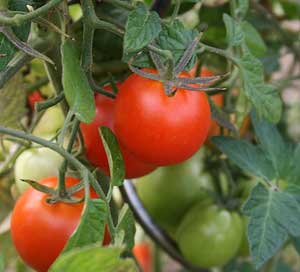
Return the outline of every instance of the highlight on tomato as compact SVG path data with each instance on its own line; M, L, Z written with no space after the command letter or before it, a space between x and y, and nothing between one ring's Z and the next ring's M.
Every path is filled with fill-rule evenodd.
M210 115L210 109L207 97L205 93L200 91L190 91L178 88L173 96L168 97L165 93L163 84L159 81L149 79L136 74L131 74L122 84L117 95L115 106L115 122L114 124L115 132L121 144L136 156L146 162L161 166L179 163L191 157L201 146L204 142L207 136L211 120ZM155 74L157 71L149 69L144 69L146 72ZM191 77L188 73L183 73L179 76L184 77Z
M45 201L49 195L31 188L23 193L16 203L11 216L11 234L14 245L18 253L26 264L39 272L46 272L62 251L67 242L79 223L84 204L83 202L73 204L61 202L50 204ZM40 184L53 188L57 187L58 177L48 177L39 181ZM72 186L78 184L81 180L71 177L66 177L65 180L67 188ZM106 228L103 241L103 245L107 245L110 241L110 236ZM81 199L84 195L83 189L73 195ZM93 199L98 197L95 190L91 189L90 194Z
M109 166L108 161L99 131L100 126L106 126L113 130L114 128L114 116L115 100L111 98L104 96L100 94L97 94L95 100L96 98L96 112L94 120L90 123L81 123L80 126L82 133L84 141L87 159L93 164L98 167L108 175L109 175ZM157 167L152 164L146 163L140 160L130 152L119 142L121 152L124 160L125 166L126 178L134 178L143 176L151 172ZM108 91L112 91L111 86L106 86L104 89ZM120 88L120 84L117 84L117 87Z

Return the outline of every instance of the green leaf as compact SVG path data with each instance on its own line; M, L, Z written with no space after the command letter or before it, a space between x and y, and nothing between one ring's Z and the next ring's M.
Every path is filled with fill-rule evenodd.
M294 153L291 160L292 165L291 166L290 173L288 177L288 182L298 184L300 185L300 169L299 165L300 159L300 142L296 147L294 151Z
M136 272L138 271L134 262L132 259L120 259L120 255L122 251L122 248L110 247L99 247L99 245L95 245L91 246L85 247L78 249L74 249L63 254L56 260L54 264L50 267L49 272L56 272L60 271L67 272L83 272L81 271L90 272Z
M119 148L118 142L115 136L111 130L109 128L105 127L101 127L99 131L105 150L108 159L110 171L111 183L116 186L118 186L122 185L125 178L125 170L123 158Z
M223 20L225 24L227 36L227 39L229 46L240 46L243 42L245 38L244 32L243 31L239 23L238 23L231 17L227 14L224 14L223 16Z
M166 24L162 26L162 30L156 40L156 46L161 49L166 50L170 50L173 55L175 64L180 60L186 49L195 38L197 37L198 33L196 30L192 30L186 29L182 23L178 20L176 20L171 24ZM133 64L139 67L153 67L152 61L147 53L142 52L136 59ZM196 61L196 55L194 55L184 70L189 71L194 65ZM125 62L129 61L133 54L129 54L127 55L123 55L123 61ZM161 56L162 63L166 63L167 60Z
M0 34L0 52L2 56L0 58L0 72L4 70L4 69L17 51L17 49L1 32ZM18 27L13 27L13 31L16 36L23 41L26 41L28 37L30 29L30 23L25 23ZM28 11L26 7L29 1L27 0L10 0L9 3L9 9L12 11Z
M245 171L250 173L253 175L263 178L267 180L272 180L275 176L275 171L272 165L272 163L265 155L261 148L253 145L244 140L238 140L231 137L226 137L220 136L218 137L213 137L212 140L215 145L224 153L228 156L228 158L238 166Z
M264 263L274 255L284 243L287 239L289 234L293 236L300 236L300 208L298 203L292 195L287 192L281 192L274 190L267 190L266 187L259 183L252 190L249 198L242 209L242 211L245 215L250 216L248 228L248 237L252 259L257 269L261 267Z
M263 67L260 61L253 56L246 48L241 59L238 59L238 63L240 68L241 75L243 80L243 87L247 97L248 97L257 111L258 115L264 117L269 121L273 123L277 123L280 119L282 111L282 102L279 95L278 91L271 85L264 83L263 72Z
M272 161L274 169L278 178L283 178L287 177L290 173L290 166L291 152L289 147L284 141L275 125L272 124L263 119L259 119L255 111L252 111L251 114L252 123L254 127L256 136L261 144L262 148L269 159Z
M134 10L129 13L125 28L124 43L124 53L125 55L131 52L137 52L143 48L157 37L161 31L161 27L159 15L153 11L150 12L143 4L140 4L137 9Z
M175 64L180 60L186 49L194 39L198 36L198 32L196 30L192 30L186 29L182 23L178 20L175 20L172 24L168 24L164 25L162 30L158 38L158 44L161 49L168 50L172 52L174 58ZM196 56L195 53L185 69L188 72L194 65L196 61Z
M63 71L62 80L66 99L71 109L75 114L79 120L85 123L92 122L95 114L95 106L94 95L87 78L83 70L80 65L79 55L73 43L69 39L63 43L62 48L62 57Z
M242 22L241 26L245 36L245 42L251 53L256 57L261 57L265 55L267 51L267 48L264 42L264 41L257 30L249 23L249 22L246 21Z
M98 246L101 246L102 241L103 241L105 225L106 221L107 213L106 207L104 201L100 199L86 199L85 205L81 219L80 223L77 228L73 234L70 238L64 250L66 252L74 248L81 247L99 242Z
M130 252L131 252L132 249L134 245L135 229L135 220L133 215L130 209L127 204L124 204L119 214L118 222L117 227L117 232L124 231L125 233L124 241L126 246L126 250Z
M18 72L14 77L10 79L2 89L0 89L0 107L1 111L0 118L0 125L2 126L14 128L20 128L20 122L22 118L26 112L26 93L23 89L21 85L21 76Z

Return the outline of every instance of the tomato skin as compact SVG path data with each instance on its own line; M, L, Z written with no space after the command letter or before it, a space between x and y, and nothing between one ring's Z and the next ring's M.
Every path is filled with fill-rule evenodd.
M141 242L141 243L136 244L133 249L133 254L141 268L142 272L151 272L152 270L152 258L151 249L149 244L145 242Z
M204 189L214 190L212 183L202 173L201 157L198 151L191 159L182 163L165 167L160 167L150 174L138 179L136 183L136 187L137 193L142 203L157 224L164 228L166 230L172 235L174 234L182 218L189 208L198 200L207 197L207 195Z
M162 83L158 81L147 79L136 74L132 74L122 83L116 99L115 112L115 131L118 138L123 145L136 156L146 162L161 166L179 163L191 157L200 147L204 142L207 136L210 122L210 107L205 93L201 92L196 92L179 89L174 96L170 97L166 96ZM188 73L182 73L181 77L189 77ZM153 73L157 73L156 71L148 69L143 70Z
M19 155L15 163L14 169L14 173L17 190L21 193L30 187L27 183L20 180L22 179L27 179L37 181L48 176L53 176L58 175L59 169L63 161L63 157L54 151L48 148L42 147L37 148L31 148L26 150Z
M186 215L180 225L177 234L177 240L181 251L184 257L194 265L204 268L209 268L226 264L237 252L241 243L243 228L242 222L240 216L236 213L221 209L214 205L207 206L200 203L193 207Z
M51 135L55 135L59 129L63 126L64 120L65 118L62 109L57 105L47 109L39 121L33 132L34 135L38 136L43 137Z
M81 123L80 126L82 132L85 145L86 149L86 156L89 161L93 164L97 166L102 170L109 176L109 166L107 158L103 144L98 129L99 127L104 126L108 127L113 129L114 120L113 115L115 105L115 101L113 99L106 97L102 95L96 95L96 112L94 120L90 124ZM154 165L142 162L125 149L121 144L120 149L124 159L126 174L126 178L133 178L142 176L152 171L157 167ZM105 90L111 91L111 88L107 87L106 86ZM117 84L117 88L121 85Z
M39 91L36 91L32 92L32 93L28 95L27 100L30 107L33 112L35 108L35 103L39 102L44 100L44 99Z
M13 211L11 221L11 233L13 242L19 254L28 265L39 272L46 272L51 265L55 260L63 249L66 243L78 225L83 208L84 203L68 204L61 202L54 204L49 204L45 201L49 196L30 187L18 200ZM57 183L57 177L49 177L38 181L42 184L54 188ZM66 186L69 187L80 182L77 178L66 177ZM103 243L108 245L110 238L107 229ZM83 189L73 196L80 197L84 196ZM97 195L91 188L91 197L96 199Z

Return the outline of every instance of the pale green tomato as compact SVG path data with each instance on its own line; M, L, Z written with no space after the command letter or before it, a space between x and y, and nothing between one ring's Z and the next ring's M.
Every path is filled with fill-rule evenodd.
M240 216L236 213L220 208L215 205L209 205L201 203L199 203L189 210L181 222L177 232L177 241L180 249L183 255L191 264L204 268L210 268L225 265L228 261L235 256L240 246L243 233L243 224Z
M157 223L171 234L175 232L182 217L190 206L195 202L201 200L207 196L205 189L214 190L209 174L203 175L202 171L201 159L198 153L190 159L182 163L173 166L161 167L148 175L140 178L136 180L136 184L137 192L143 204L156 223Z
M60 107L59 106L55 106L46 110L33 132L33 134L39 136L52 135L56 133L63 125L64 121L64 115Z
M40 148L33 148L26 150L22 153L20 155L15 162L15 166L14 170L16 186L20 193L24 192L24 191L30 186L20 179L27 179L35 181L39 181L41 179L45 177L54 176L58 176L58 171L60 166L64 159L58 154L50 149L43 147Z

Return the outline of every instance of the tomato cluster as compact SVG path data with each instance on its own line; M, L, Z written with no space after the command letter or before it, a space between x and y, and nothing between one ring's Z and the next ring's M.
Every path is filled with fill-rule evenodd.
M176 227L189 212L191 206L207 196L203 189L214 190L213 186L201 173L200 156L197 152L216 125L211 119L208 98L204 92L194 92L182 89L174 89L172 96L167 96L162 82L132 74L123 82L116 85L119 90L115 99L99 94L95 95L96 112L94 120L90 123L81 123L80 128L82 132L85 148L85 154L90 163L99 168L106 174L110 175L108 161L99 131L100 126L109 127L116 135L125 165L126 178L134 178L145 176L139 181L138 191L150 213L155 215L155 219L177 239L183 254L193 263L193 258L186 253L185 244L187 240L185 227L190 228L188 223L180 224L180 232ZM38 271L46 271L51 265L63 249L68 239L78 225L83 207L83 203L73 204L68 204L62 201L51 205L46 202L47 194L29 188L19 199L13 212L11 224L12 237L17 250L26 263ZM16 184L20 192L25 191L24 184L19 180L26 179L38 181L43 185L54 188L57 183L57 174L63 158L47 148L35 147L20 154L16 162L15 169ZM47 138L55 135L62 125L63 117L60 107L52 107L46 111L43 117L44 121L39 123L35 129L34 134ZM215 207L215 215L211 220L220 220L228 217L228 228L237 223L236 215L220 211ZM145 270L149 270L149 254L145 256L145 247L135 248L133 253L138 257L142 251L141 265ZM79 180L67 176L65 180L67 187L77 184ZM39 99L35 94L29 97L31 108ZM74 197L83 197L83 191L75 193ZM182 72L179 77L191 77L188 73ZM112 86L105 86L105 91L112 92ZM156 70L144 69L148 73L156 74ZM107 232L103 244L110 242ZM47 251L43 251L43 243L48 244ZM91 189L91 197L97 197L95 192ZM219 259L227 261L227 255ZM192 233L197 230L190 229L187 233ZM150 191L159 193L151 196ZM30 236L31 231L35 233L34 237ZM237 246L227 253L236 250ZM194 228L202 228L199 224ZM153 171L152 175L144 176ZM31 171L36 167L38 171ZM51 237L56 237L54 242ZM171 180L172 186L168 185Z
M164 167L160 167L150 174L137 180L136 183L137 192L144 206L156 223L169 233L170 236L177 242L182 254L191 264L204 268L210 268L218 266L222 266L228 262L235 256L249 256L249 249L247 239L245 234L246 226L246 220L235 211L226 209L225 206L215 204L214 199L210 196L216 193L216 189L210 175L205 173L201 158L201 154L198 153L190 159L180 164Z
M210 124L210 110L208 101L206 95L202 92L193 92L182 89L178 89L172 97L168 97L165 93L163 83L143 77L136 74L131 74L122 84L118 84L119 91L115 101L101 95L96 95L96 116L92 123L88 124L81 124L81 128L85 142L87 158L107 174L109 174L109 169L106 155L97 129L101 126L108 126L114 131L118 139L121 151L125 162L126 178L132 178L142 176L152 171L158 166L165 165L169 165L181 162L192 156L204 142L207 136ZM145 69L149 73L157 73L155 70ZM189 77L188 73L182 73L180 77ZM111 91L110 86L105 89Z

